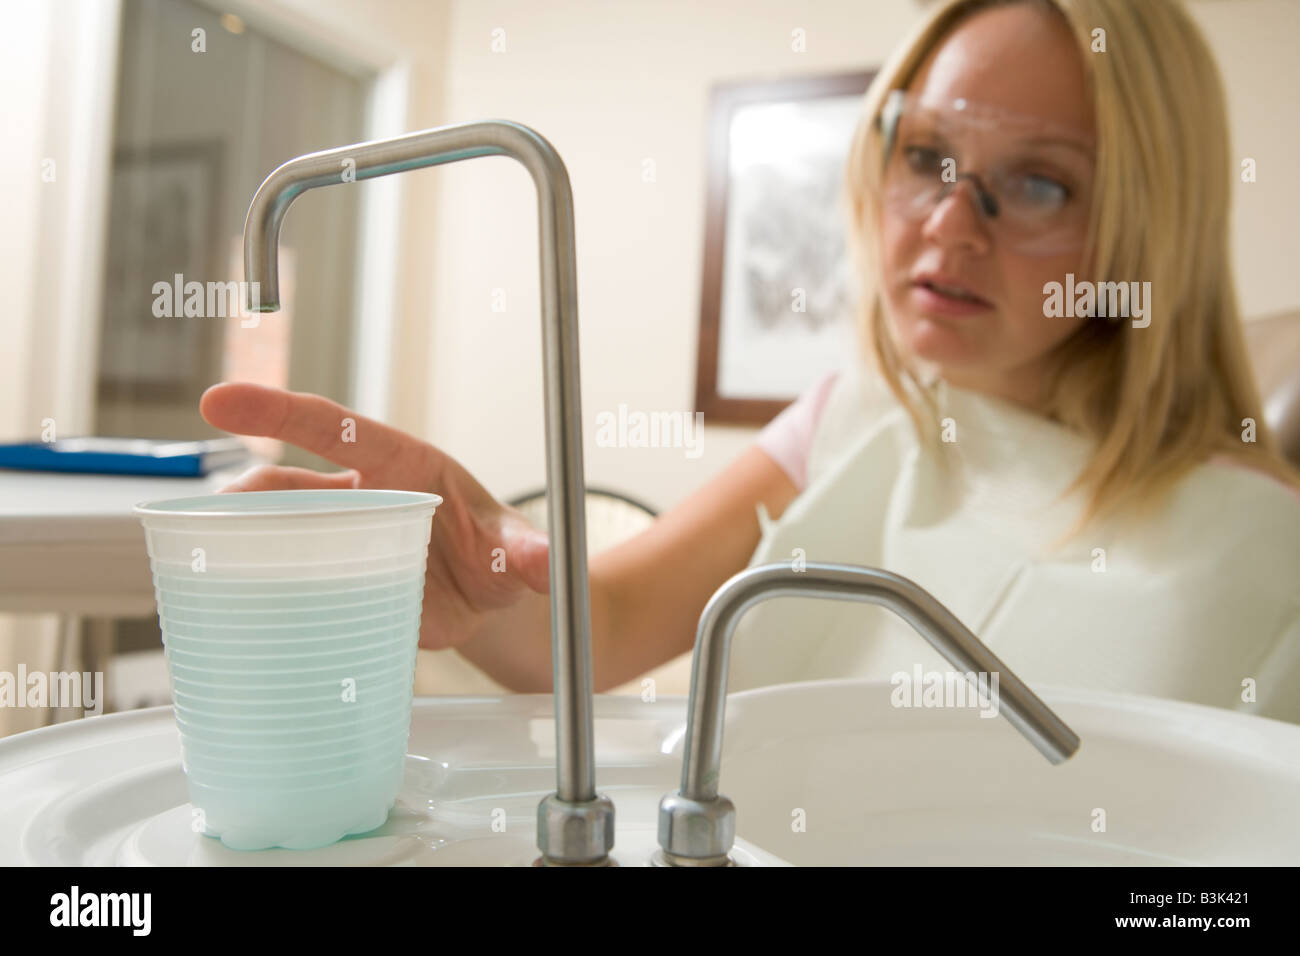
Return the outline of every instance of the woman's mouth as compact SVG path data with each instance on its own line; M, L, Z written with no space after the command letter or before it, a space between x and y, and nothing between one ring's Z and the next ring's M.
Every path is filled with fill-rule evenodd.
M968 288L956 282L923 276L913 280L911 288L913 301L921 313L949 317L962 317L982 313L992 308L992 304Z

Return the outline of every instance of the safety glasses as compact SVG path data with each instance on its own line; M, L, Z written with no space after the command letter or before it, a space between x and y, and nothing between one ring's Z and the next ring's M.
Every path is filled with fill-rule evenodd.
M879 120L884 148L883 201L886 210L912 221L925 221L946 198L964 186L985 226L997 244L1020 254L1042 256L1064 254L1082 249L1086 241L1093 175L1094 144L1079 133L1042 120L958 99L944 102L918 99L917 95L895 89L887 98Z

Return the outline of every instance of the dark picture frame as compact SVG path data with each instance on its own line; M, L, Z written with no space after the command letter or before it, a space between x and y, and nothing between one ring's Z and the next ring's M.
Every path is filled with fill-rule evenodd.
M844 349L836 341L851 338L853 285L839 203L844 162L863 97L876 70L807 77L714 84L709 100L708 178L695 405L713 423L766 424L819 376L835 367L826 357ZM803 312L793 308L792 289L804 289ZM816 339L816 348L801 349L799 343Z
M223 146L220 140L207 139L194 142L117 147L113 154L98 391L101 400L128 395L135 401L167 403L187 402L209 376L212 348L222 323L205 318L182 317L179 302L171 303L178 314L167 319L153 316L154 282L171 282L177 272L187 281L205 282L225 279L226 251L217 240L221 214Z

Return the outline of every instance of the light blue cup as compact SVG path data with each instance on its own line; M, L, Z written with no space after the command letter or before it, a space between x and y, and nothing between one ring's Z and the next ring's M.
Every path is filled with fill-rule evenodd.
M401 784L409 726L427 552L438 495L384 490L307 490L219 494L137 505L146 534L195 828L235 849L321 847L384 824Z

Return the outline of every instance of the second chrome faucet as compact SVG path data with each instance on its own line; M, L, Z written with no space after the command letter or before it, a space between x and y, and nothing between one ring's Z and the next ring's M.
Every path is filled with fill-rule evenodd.
M660 804L658 835L661 849L653 861L656 865L726 866L735 836L735 806L719 790L727 675L732 638L741 615L760 602L777 597L806 597L856 601L882 605L902 618L962 675L996 675L993 705L1053 764L1065 761L1079 748L1079 737L940 602L912 581L884 570L841 564L809 563L798 569L789 564L769 564L750 568L733 576L711 598L701 615L695 643L680 789L664 797ZM972 682L977 691L986 689Z

